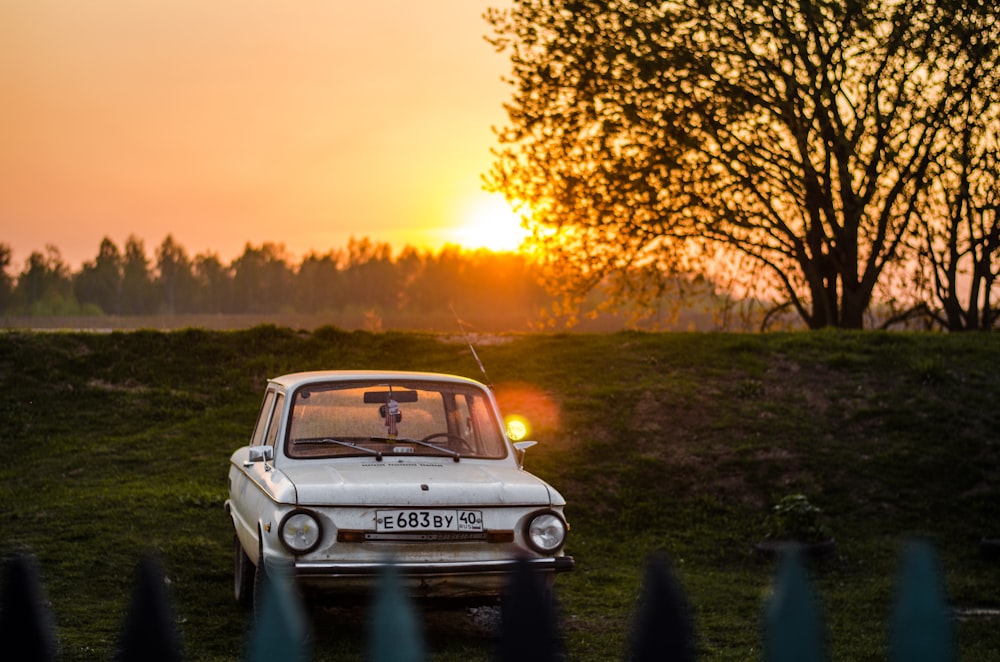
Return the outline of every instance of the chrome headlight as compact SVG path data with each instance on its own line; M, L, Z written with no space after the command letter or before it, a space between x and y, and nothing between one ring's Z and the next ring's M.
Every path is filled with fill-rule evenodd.
M321 539L322 533L320 523L313 514L306 510L298 509L292 511L285 516L279 527L279 537L286 547L294 553L299 554L307 553L316 547Z
M558 551L565 543L568 527L565 521L556 513L552 511L544 511L534 515L529 521L526 528L526 539L530 547L539 553L552 554Z

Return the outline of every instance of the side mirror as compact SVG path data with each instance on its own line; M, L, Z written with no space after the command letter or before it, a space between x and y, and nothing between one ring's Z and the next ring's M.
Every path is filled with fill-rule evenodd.
M260 462L265 462L273 461L273 446L262 445L260 446L250 446L249 450L247 466L251 463Z
M527 449L528 449L534 446L539 442L535 441L519 441L513 443L517 456L517 464L519 468L523 468L524 460Z

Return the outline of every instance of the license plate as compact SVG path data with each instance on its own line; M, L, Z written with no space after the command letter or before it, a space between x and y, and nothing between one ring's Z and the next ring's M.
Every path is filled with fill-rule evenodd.
M465 510L383 510L376 513L376 532L405 531L455 531L478 532L484 531L481 511Z

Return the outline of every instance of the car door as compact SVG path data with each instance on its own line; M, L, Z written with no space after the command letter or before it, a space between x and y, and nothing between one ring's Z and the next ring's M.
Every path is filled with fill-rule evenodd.
M259 536L262 523L273 522L278 490L287 482L276 467L273 459L269 461L244 462L241 466L233 466L230 471L236 474L231 499L235 513L234 524L236 531L247 554L254 563L258 562L260 543ZM249 446L268 446L272 451L272 459L276 457L278 435L280 431L284 399L284 394L276 390L269 390L266 395Z

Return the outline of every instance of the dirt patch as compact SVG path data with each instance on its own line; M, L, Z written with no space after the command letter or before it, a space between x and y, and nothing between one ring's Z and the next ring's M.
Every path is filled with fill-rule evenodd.
M90 379L87 383L88 387L96 390L110 392L120 392L124 391L133 392L144 392L149 388L130 378L119 384L115 384L99 379Z
M515 336L494 334L472 334L468 335L447 335L437 336L437 340L442 343L449 344L471 345L474 347L504 345L513 342Z

